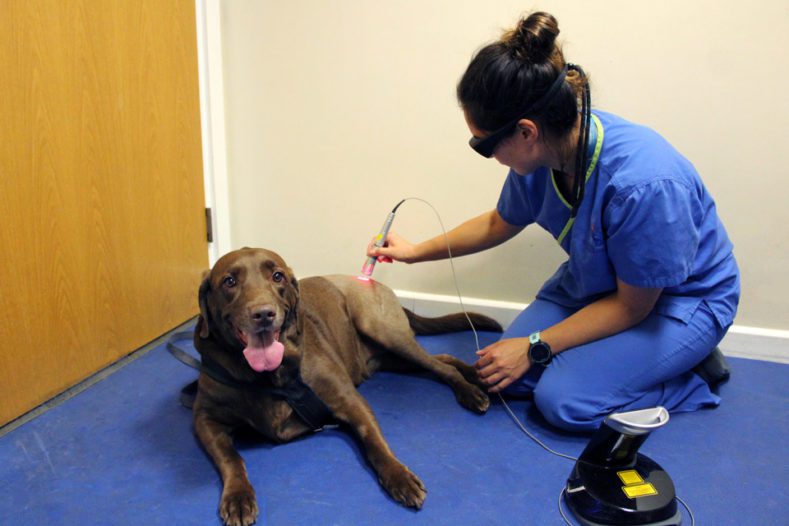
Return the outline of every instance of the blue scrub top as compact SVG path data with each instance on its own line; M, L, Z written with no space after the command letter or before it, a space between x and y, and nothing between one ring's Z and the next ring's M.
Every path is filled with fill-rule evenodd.
M574 223L564 234L572 208L559 192L552 170L543 167L528 175L520 176L511 170L503 186L497 209L503 219L512 225L525 226L536 222L555 237L570 257L543 286L536 297L572 308L580 308L615 291L617 277L632 286L664 289L656 306L656 312L687 322L701 303L705 302L722 328L727 328L734 320L740 293L739 271L732 253L733 246L717 214L714 202L691 163L653 130L627 121L610 113L595 111L593 117L595 136L589 143L592 150L599 139L601 146L596 164L586 183L585 194Z

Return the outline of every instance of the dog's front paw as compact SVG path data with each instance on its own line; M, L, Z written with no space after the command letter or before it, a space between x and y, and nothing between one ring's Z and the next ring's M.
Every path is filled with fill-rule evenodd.
M455 390L456 398L463 407L480 414L484 413L488 410L490 403L488 395L481 389L475 385L467 384L466 385Z
M219 511L220 516L227 526L248 526L255 523L259 512L254 491L248 483L245 487L233 488L225 488L222 494Z
M382 472L379 480L381 484L389 493L393 498L405 506L420 509L426 497L427 491L420 479L405 466L398 462L385 469L386 473Z

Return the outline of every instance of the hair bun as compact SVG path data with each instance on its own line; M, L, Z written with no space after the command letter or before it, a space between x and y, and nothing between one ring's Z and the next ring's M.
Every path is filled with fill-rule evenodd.
M501 40L511 51L516 58L537 64L547 62L555 50L556 39L560 32L557 20L551 14L543 12L535 12L519 22L517 27L505 33Z

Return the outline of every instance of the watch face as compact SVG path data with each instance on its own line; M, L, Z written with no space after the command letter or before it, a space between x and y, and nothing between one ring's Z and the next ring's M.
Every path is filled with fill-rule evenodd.
M542 364L548 362L551 356L551 352L547 346L541 343L535 343L530 348L530 356L535 363Z

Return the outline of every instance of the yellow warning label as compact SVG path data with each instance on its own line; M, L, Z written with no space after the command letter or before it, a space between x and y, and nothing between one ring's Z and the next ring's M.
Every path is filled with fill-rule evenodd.
M644 481L637 471L634 470L618 471L617 474L624 484L628 486L638 484L642 484Z
M623 486L622 489L629 498L633 499L639 497L649 496L653 495L657 495L658 493L654 486L650 483L643 483L645 484L640 484L628 486Z
M656 495L659 493L652 484L644 481L644 480L636 470L627 470L617 472L617 474L620 479L626 485L621 488L627 497L632 499L647 496Z

